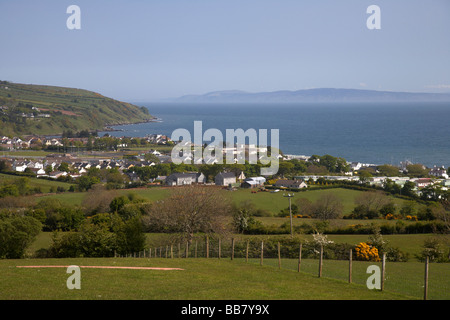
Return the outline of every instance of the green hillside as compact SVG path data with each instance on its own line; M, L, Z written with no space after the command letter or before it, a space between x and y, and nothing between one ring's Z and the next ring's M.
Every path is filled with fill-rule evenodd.
M22 84L0 81L0 118L1 122L0 135L52 134L59 134L66 130L78 131L85 130L101 130L108 126L120 124L143 122L153 119L145 107L140 107L124 102L118 101L95 92L80 89L50 86Z

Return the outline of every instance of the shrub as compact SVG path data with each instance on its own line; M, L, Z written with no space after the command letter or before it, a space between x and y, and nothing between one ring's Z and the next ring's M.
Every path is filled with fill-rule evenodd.
M35 218L28 216L13 216L0 218L0 258L22 258L24 255L26 250L31 244L42 229L42 224Z
M377 248L365 242L361 242L355 247L356 257L357 260L368 261L373 261L375 262L380 261Z
M430 262L448 262L449 260L448 255L446 258L442 245L438 239L434 238L424 240L423 249L421 253L415 256L417 257L419 261L425 261L427 256L428 257Z
M59 258L74 257L105 257L112 256L116 247L116 235L108 230L105 226L85 223L78 232L68 232L61 236L58 232L53 235L53 242L50 249L51 255L53 257Z

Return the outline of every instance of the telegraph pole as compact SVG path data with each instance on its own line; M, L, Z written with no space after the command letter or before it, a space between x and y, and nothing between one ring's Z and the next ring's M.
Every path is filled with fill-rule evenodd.
M289 205L290 221L290 227L291 237L293 237L293 225L292 216L291 203L291 199L294 195L295 194L290 194L288 193L287 195L283 194L283 196L288 198L289 200Z

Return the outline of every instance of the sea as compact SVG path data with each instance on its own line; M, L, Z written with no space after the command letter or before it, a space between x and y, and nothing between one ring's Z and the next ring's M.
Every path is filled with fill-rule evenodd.
M197 103L134 103L140 106L145 106L153 116L158 117L158 121L112 127L116 131L100 132L99 136L107 133L113 136L142 137L151 134L162 134L171 137L174 130L179 128L186 129L194 136L194 121L202 121L203 132L209 128L219 129L225 138L226 129L267 129L269 145L271 129L278 129L280 150L285 154L310 156L315 155L330 155L343 158L348 161L369 164L385 164L398 165L402 162L420 163L429 167L440 166L450 167L450 102L423 102L359 103Z

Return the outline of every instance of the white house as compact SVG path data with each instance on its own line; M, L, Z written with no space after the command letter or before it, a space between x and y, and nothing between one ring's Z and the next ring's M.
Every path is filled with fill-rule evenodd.
M280 179L275 182L274 186L279 187L291 188L296 189L306 188L307 186L307 184L302 180L296 180Z
M429 174L436 177L441 177L447 179L449 178L447 171L444 166L440 167L435 166L430 170Z
M218 185L224 186L228 186L231 184L237 183L236 182L236 175L232 172L224 172L217 174L215 177L215 184Z

